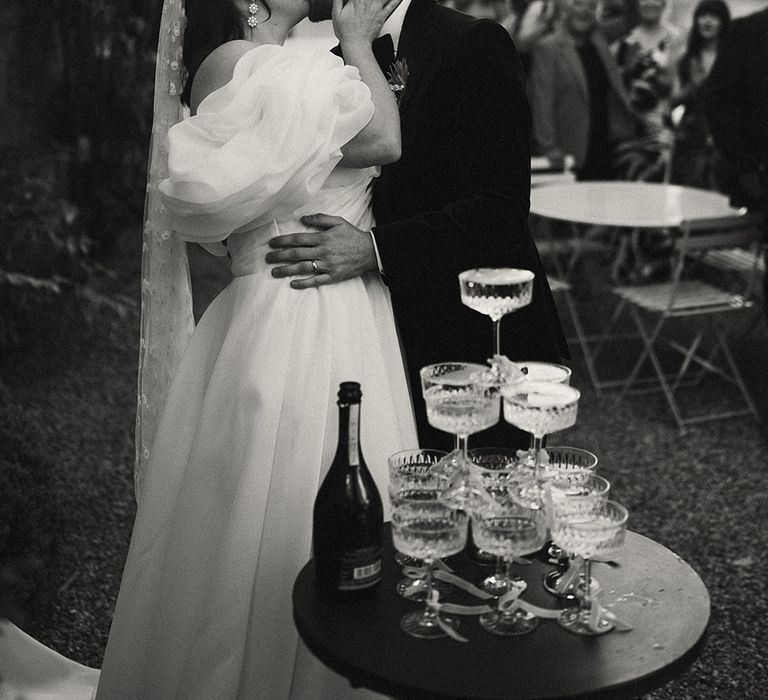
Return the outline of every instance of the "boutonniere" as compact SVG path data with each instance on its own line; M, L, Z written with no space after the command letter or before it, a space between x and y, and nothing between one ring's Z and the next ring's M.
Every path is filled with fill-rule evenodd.
M409 71L407 63L404 59L399 59L390 64L389 69L386 74L386 76L389 86L393 93L398 104L406 87Z

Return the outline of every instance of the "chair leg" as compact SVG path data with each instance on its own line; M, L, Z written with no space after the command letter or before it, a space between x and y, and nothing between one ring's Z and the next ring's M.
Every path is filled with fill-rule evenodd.
M674 393L664 374L663 368L654 349L654 344L659 335L667 317L661 316L652 333L648 333L637 310L633 307L631 311L643 341L645 348L626 383L621 395L624 396L636 379L639 372L646 359L650 359L659 380L660 384L681 434L686 432L685 424L674 397Z
M647 332L641 316L635 307L631 307L630 311L644 345L644 348L641 353L627 378L624 382L620 397L623 398L637 379L643 365L648 357L665 321L665 317L662 315L650 335Z
M731 371L732 377L738 386L745 401L751 413L757 418L759 418L759 414L755 404L748 390L734 359L727 342L727 335L720 326L715 325L714 331L718 338L719 343Z
M699 331L693 341L684 354L683 360L672 384L672 391L676 391L689 368L692 361L696 356L696 352L704 335L704 331ZM698 384L701 380L702 375L699 375L694 383Z
M574 269L581 255L581 248L582 238L578 223L573 222L572 221L570 224L572 236L572 241L571 250L565 270L565 275L564 279L569 282L571 281Z
M592 354L593 361L596 360L601 351L604 344L613 328L620 317L627 303L626 299L620 298L599 340Z
M590 379L597 395L601 395L601 386L585 334L580 319L576 305L571 295L570 290L564 288L563 295L568 308L580 348L585 361Z
M621 267L627 258L629 247L629 236L625 235L619 239L618 247L611 266L610 279L615 284L620 284L620 273Z

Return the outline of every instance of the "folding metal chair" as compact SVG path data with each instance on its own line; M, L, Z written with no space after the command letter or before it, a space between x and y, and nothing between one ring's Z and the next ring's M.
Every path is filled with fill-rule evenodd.
M748 249L739 247L708 251L703 258L706 264L718 269L727 274L731 273L747 277L753 274L754 267L757 266L757 272L758 280L753 287L750 299L755 305L757 312L753 314L753 318L748 328L744 331L744 335L749 335L759 326L765 327L765 310L766 300L762 292L763 286L762 279L766 274L765 257L758 248Z
M758 418L758 412L739 371L728 343L728 338L739 315L755 307L752 299L759 272L761 237L759 216L747 214L725 218L684 221L674 242L673 274L668 282L616 287L611 291L619 297L619 302L602 337L609 338L614 325L624 310L628 308L643 344L643 348L629 376L617 382L599 382L600 386L621 385L623 395L630 391L662 390L682 434L688 424L750 414ZM697 385L707 373L715 374L737 387L745 405L743 409L684 415L681 409L678 392L690 370L698 369L692 383ZM739 248L752 252L752 267L747 275L725 276L707 263L718 251ZM673 375L666 374L658 355L658 347L662 342L682 355L682 363ZM654 372L650 378L640 377L640 371L649 360ZM706 351L702 343L710 334L715 341ZM650 379L650 389L635 389L635 385ZM688 343L681 342L679 334L687 331Z
M597 394L601 393L601 388L595 368L589 346L589 338L585 333L575 301L573 297L571 284L559 278L548 275L547 277L550 289L556 301L560 298L565 302L565 306L573 328L574 335L566 334L566 340L570 346L578 346L582 354L592 384Z

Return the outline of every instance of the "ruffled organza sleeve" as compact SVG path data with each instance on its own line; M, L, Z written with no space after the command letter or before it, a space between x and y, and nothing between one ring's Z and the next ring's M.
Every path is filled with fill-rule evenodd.
M246 230L293 211L312 199L341 158L341 147L350 140L370 121L374 110L368 87L361 81L356 68L344 65L341 59L325 51L308 52L269 45L254 48L238 60L231 81L205 98L195 114L169 130L169 177L159 185L163 202L173 214L173 226L185 240L207 243L222 240L234 231Z

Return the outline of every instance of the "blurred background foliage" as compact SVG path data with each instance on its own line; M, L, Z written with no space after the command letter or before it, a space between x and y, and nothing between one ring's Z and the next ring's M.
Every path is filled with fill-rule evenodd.
M0 349L20 345L48 334L62 317L62 308L80 312L87 323L102 308L121 315L135 311L136 300L115 291L124 233L140 226L144 199L146 159L151 125L154 60L161 0L5 0L0 8L0 90L4 97L0 117L0 233L3 243L0 255L0 303L3 309L0 331Z
M75 405L72 397L88 397L90 385L103 385L104 394L94 407L93 432L120 446L127 465L130 461L131 421L116 419L113 404L122 402L128 416L133 402L130 374L124 384L91 377L94 359L82 355L82 344L102 357L114 347L122 351L114 365L133 362L139 305L139 269L146 161L151 123L155 53L161 0L5 0L0 5L0 244L0 514L0 613L18 621L50 618L49 601L60 586L51 573L60 570L68 539L60 536L65 515L69 511L64 464L78 464L85 458L80 452L82 426L67 426L68 415L87 416L89 404ZM75 353L78 377L66 377L66 359ZM28 394L29 376L35 376L36 393Z

